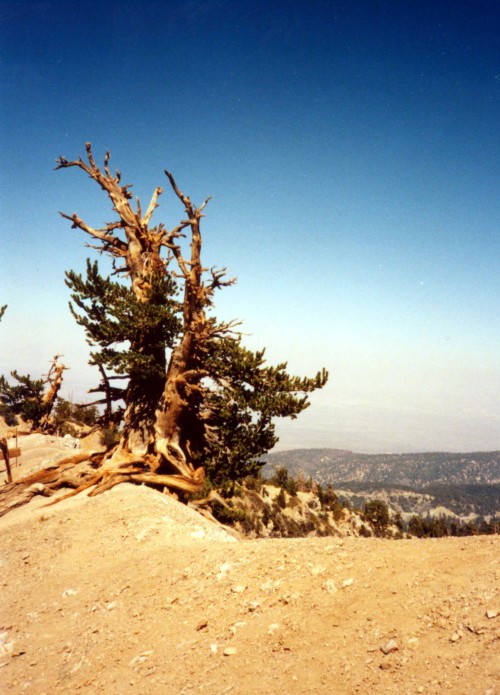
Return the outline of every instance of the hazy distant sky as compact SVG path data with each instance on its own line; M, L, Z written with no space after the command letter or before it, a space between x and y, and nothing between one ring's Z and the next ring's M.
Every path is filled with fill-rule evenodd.
M499 210L499 51L500 7L496 0L279 1L67 2L0 2L1 96L0 303L9 305L0 327L0 371L6 374L13 368L39 376L57 351L70 367L61 395L80 401L99 375L87 365L88 345L68 310L64 270L84 270L87 238L57 215L76 212L94 227L114 218L102 193L78 170L53 171L57 155L76 158L89 140L99 161L109 147L113 163L146 206L156 185L166 189L154 219L172 226L183 216L177 200L168 191L163 169L172 171L183 190L199 203L212 195L203 228L205 265L227 266L239 283L218 295L220 314L243 319L250 347L266 347L270 362L288 360L290 371L310 375L325 365L331 380L300 419L281 428L281 447L328 446L370 451L500 449Z

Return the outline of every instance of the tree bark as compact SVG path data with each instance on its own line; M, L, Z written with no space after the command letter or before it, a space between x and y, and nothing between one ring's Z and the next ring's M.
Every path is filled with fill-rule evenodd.
M12 482L0 488L0 517L16 508L25 504L37 495L49 496L63 488L71 488L72 492L68 496L91 486L99 477L97 471L103 457L103 453L82 452L59 462L17 481Z
M54 425L51 419L51 413L55 403L63 381L63 372L67 369L64 364L57 363L60 355L55 355L47 377L48 388L42 399L42 405L44 413L40 421L39 426L42 432L53 431Z
M3 456L5 463L7 475L7 482L12 484L12 476L10 464L10 456L6 437L5 438L0 439L0 450Z

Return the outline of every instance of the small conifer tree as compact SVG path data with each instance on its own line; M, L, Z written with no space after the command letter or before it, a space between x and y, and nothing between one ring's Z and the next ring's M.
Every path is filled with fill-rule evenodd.
M382 536L386 533L390 520L389 509L387 504L380 500L368 500L364 506L364 514L366 519L374 529L375 535Z
M51 417L51 413L56 401L58 393L62 384L63 376L66 367L58 361L59 355L55 355L47 376L40 379L32 379L30 375L21 375L15 370L11 372L11 376L18 383L10 384L4 376L0 376L0 400L6 413L10 415L20 415L25 422L30 422L33 428L48 432L54 430L54 422Z

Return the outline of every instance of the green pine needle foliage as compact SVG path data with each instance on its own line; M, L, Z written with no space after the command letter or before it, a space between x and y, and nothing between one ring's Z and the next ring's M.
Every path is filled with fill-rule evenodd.
M31 379L30 375L21 375L16 371L12 371L11 376L16 380L17 384L12 385L8 383L4 376L0 376L0 400L7 412L19 415L27 422L32 422L34 427L38 426L42 417L45 412L42 401L45 385L43 379Z
M240 338L226 338L212 343L205 365L211 376L205 399L209 432L214 432L216 436L208 437L209 445L205 452L203 463L211 480L217 485L231 485L245 477L257 475L264 463L260 458L277 444L274 421L275 417L289 417L293 419L309 405L307 394L324 385L328 376L324 370L312 378L291 377L286 371L286 362L275 366L266 366L264 350L253 352L242 346Z
M166 348L172 347L181 325L177 315L178 303L175 299L176 291L175 283L169 274L153 276L151 294L147 303L142 303L137 300L131 288L100 275L97 261L93 263L87 259L86 279L72 271L66 273L66 284L72 291L70 309L78 324L84 327L89 345L99 348L91 353L90 364L106 367L117 374L147 379L164 377L164 360L154 358L164 353ZM148 344L147 354L140 348Z

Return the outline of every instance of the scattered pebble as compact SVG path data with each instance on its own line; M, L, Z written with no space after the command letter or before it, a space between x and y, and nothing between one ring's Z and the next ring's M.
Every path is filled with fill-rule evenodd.
M242 593L245 591L246 587L245 585L239 585L232 587L231 591L234 593Z
M246 621L239 621L230 627L230 630L233 635L235 635L237 630L247 625Z
M269 580L265 582L260 586L261 591L269 592L279 588L280 584L281 584L280 580Z
M394 652L398 650L398 645L395 639L390 639L383 645L380 648L383 653L387 655L388 654Z
M328 579L324 582L323 586L324 590L331 594L337 593L338 589L333 579Z
M324 566L318 565L313 567L312 567L310 571L313 576L317 576L326 572L326 568Z
M216 580L220 580L224 579L227 575L231 567L230 563L226 562L220 566L218 574L216 574Z
M8 633L9 632L5 631L0 633L0 656L3 656L12 654L14 645L14 640L8 640Z
M143 652L135 657L129 662L129 666L133 667L141 663L145 662L148 657L153 654L153 650L148 650Z
M62 597L65 598L76 595L78 592L78 590L76 589L68 588L70 589L66 589L62 594Z

